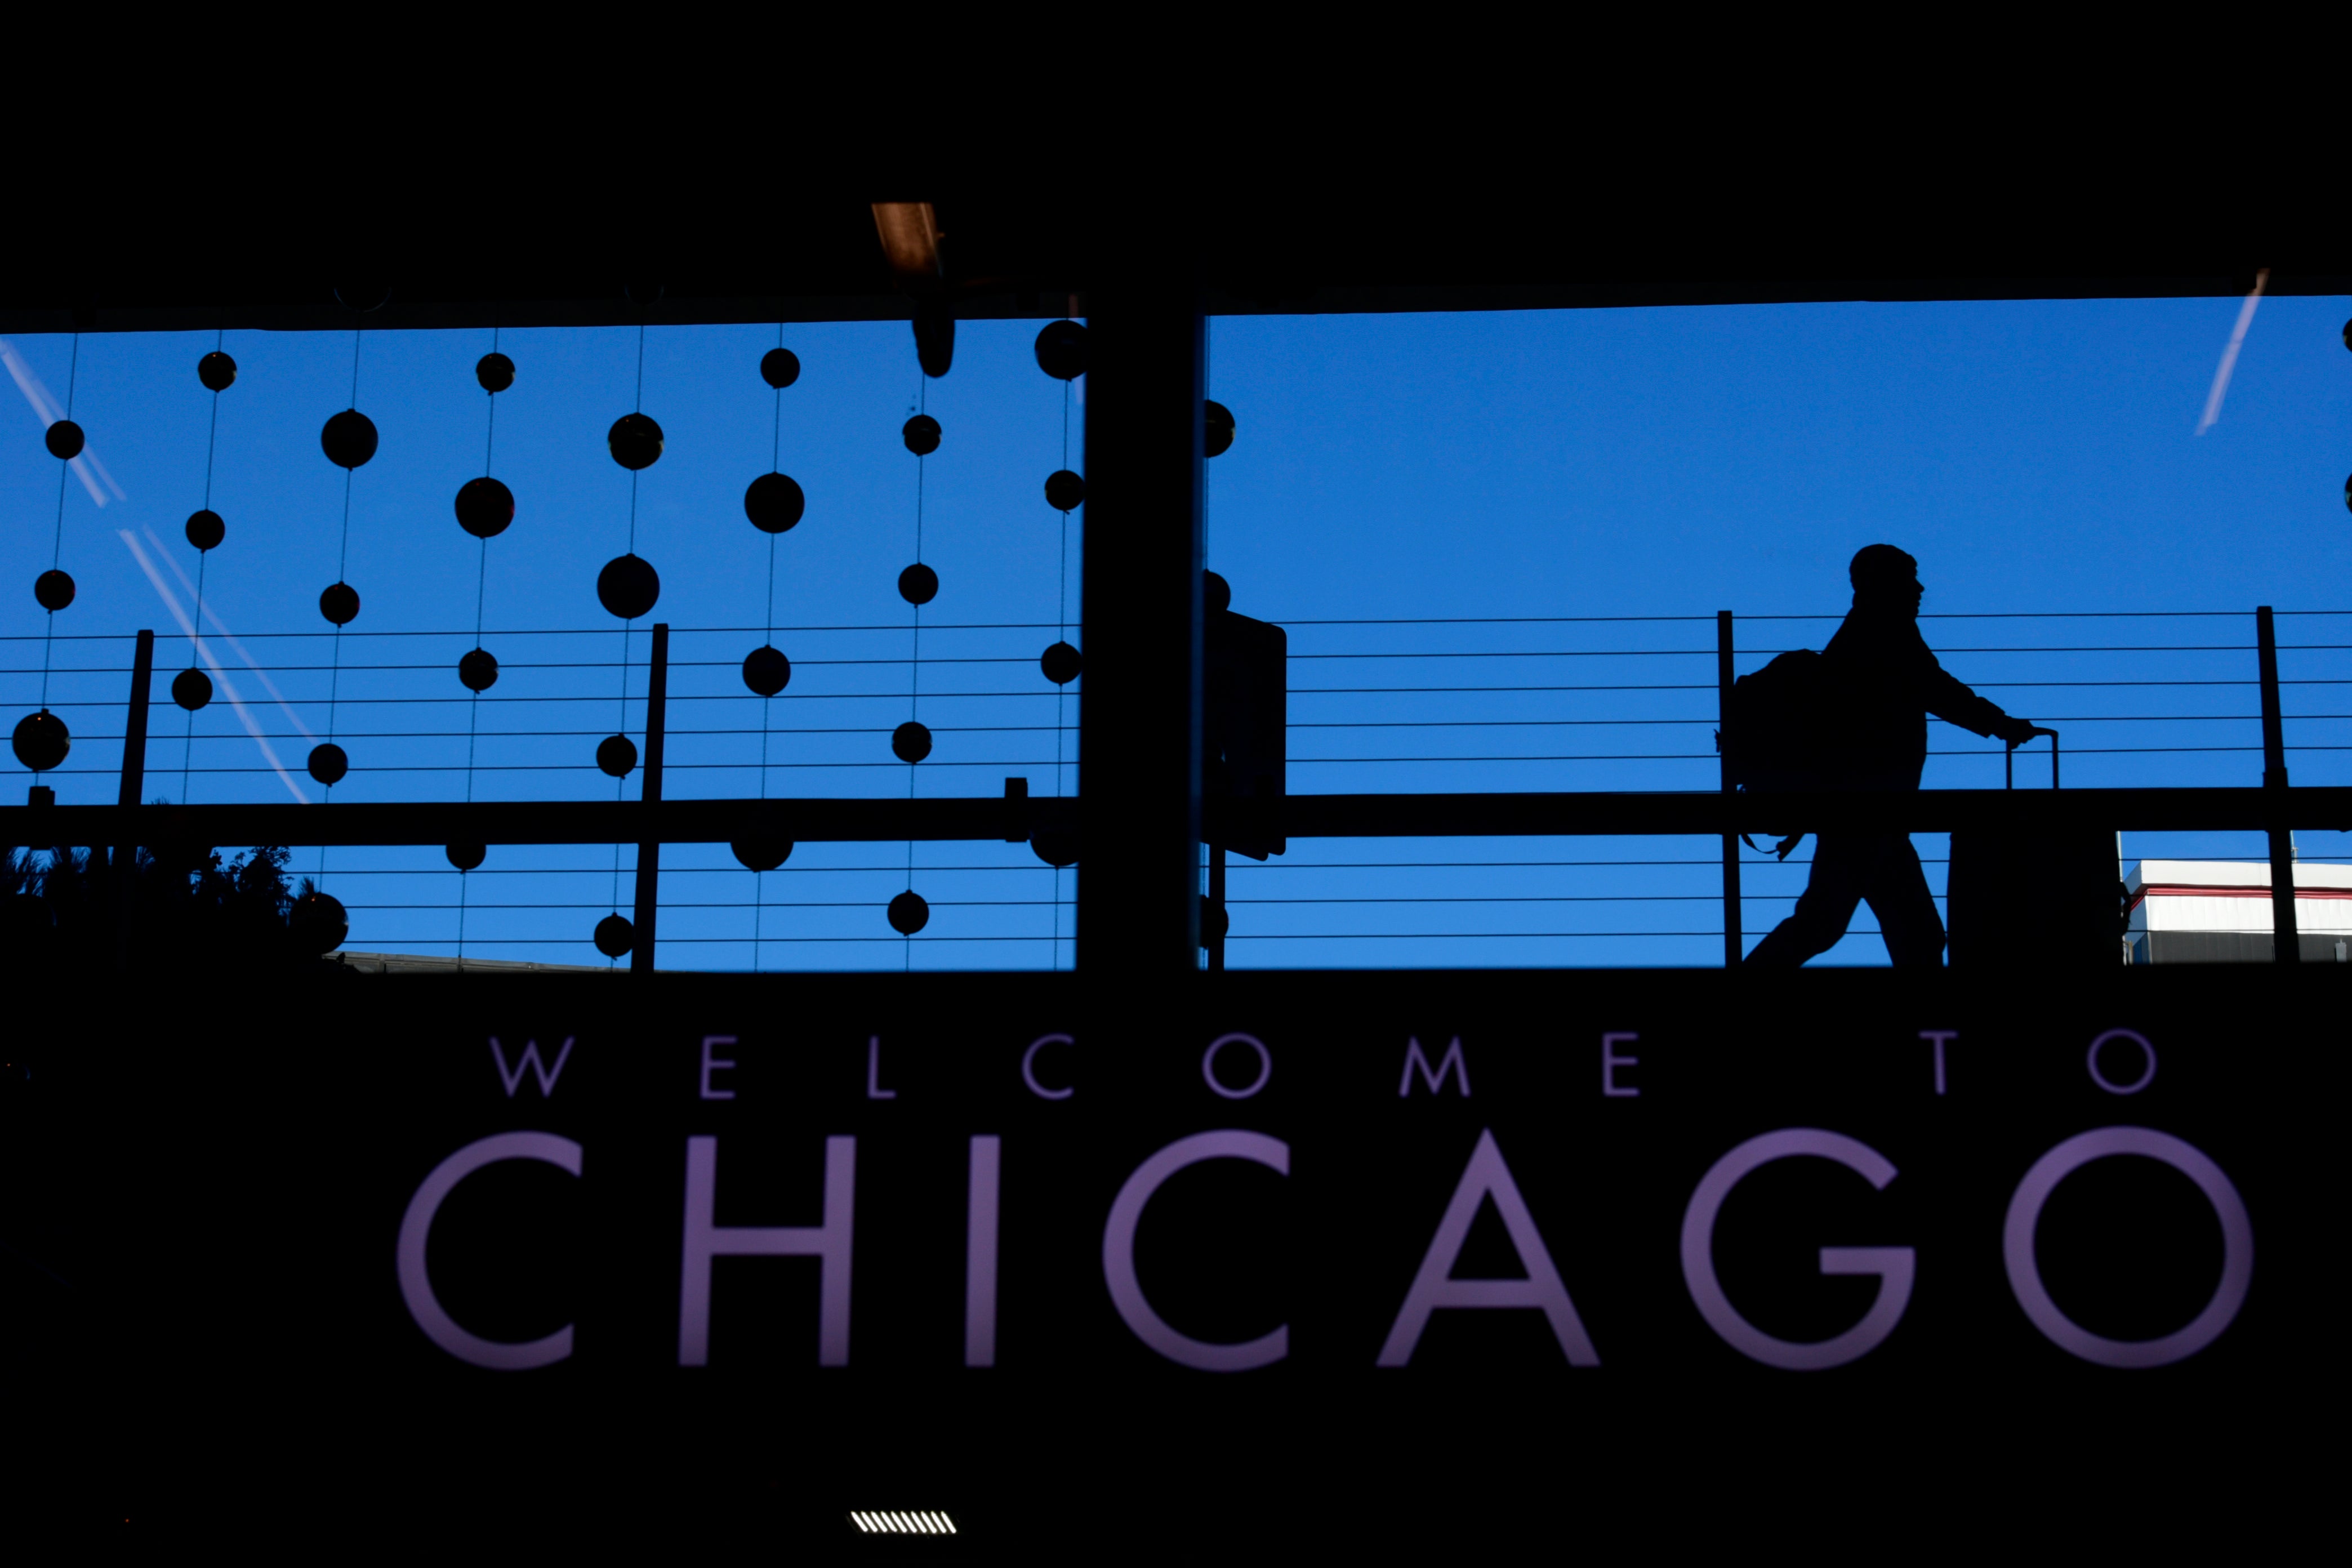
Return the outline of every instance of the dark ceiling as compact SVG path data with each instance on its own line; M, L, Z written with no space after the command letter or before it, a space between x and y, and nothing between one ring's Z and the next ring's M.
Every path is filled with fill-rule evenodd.
M1933 222L1833 201L1783 205L1750 190L1735 203L1669 191L1587 208L1571 196L1535 203L1507 194L1380 195L1087 205L1034 193L943 198L936 203L955 313L967 319L1056 316L1118 280L1194 279L1212 314L1359 312L1841 300L2242 295L2265 264L2272 293L2352 293L2352 261L2338 244L2255 234L2238 237L1954 211ZM365 324L380 328L904 319L911 310L883 262L869 205L847 195L684 204L622 226L594 208L548 204L534 216L486 224L477 213L415 203L375 215L371 233L305 240L257 224L225 236L116 232L64 262L0 268L0 331L348 328L360 319L337 296L388 294Z

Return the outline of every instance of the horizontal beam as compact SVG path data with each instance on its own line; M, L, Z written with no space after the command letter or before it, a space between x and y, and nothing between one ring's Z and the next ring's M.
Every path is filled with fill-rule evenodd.
M652 805L625 802L0 806L0 845L349 845L725 843L767 832L802 842L1006 841L1079 826L1078 798L674 800ZM1717 792L1316 795L1290 796L1282 805L1283 830L1292 838L1767 834L1832 824L1863 830L1944 832L1955 829L2147 831L2262 830L2277 805L2294 827L2352 831L2352 787L2301 787L2273 794L2258 788L2095 789L2049 791L1946 790L1738 797L1731 805ZM1210 802L1207 830L1213 840L1223 813Z
M2261 788L2211 788L2040 790L1939 790L1726 797L1715 792L1662 793L1611 792L1313 795L1290 797L1285 804L1284 826L1291 837L1347 837L1706 835L1815 830L1824 824L1865 830L1940 832L1969 827L2022 830L2091 828L2110 831L2260 830L2271 823L2273 799ZM2298 788L2288 793L2284 808L2294 826L2352 829L2352 788Z

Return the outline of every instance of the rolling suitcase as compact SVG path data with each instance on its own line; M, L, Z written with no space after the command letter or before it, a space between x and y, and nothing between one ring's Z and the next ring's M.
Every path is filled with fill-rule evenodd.
M2125 897L2113 835L2099 829L2007 833L1984 827L1954 831L1948 870L1947 923L1949 962L1956 968L1986 974L2004 971L2080 971L2120 965ZM2053 730L2041 730L2052 741L2052 789L2059 787L2059 737ZM2014 752L2007 757L2007 787L2014 788Z

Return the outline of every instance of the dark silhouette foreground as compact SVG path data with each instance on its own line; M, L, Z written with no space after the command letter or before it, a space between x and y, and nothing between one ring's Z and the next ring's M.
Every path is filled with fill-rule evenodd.
M1916 624L1924 592L1914 558L1892 545L1874 544L1857 552L1849 569L1854 595L1852 610L1818 660L1820 719L1805 740L1812 763L1775 781L1785 786L1821 790L1917 790L1925 766L1928 714L2015 748L2037 732L1942 669ZM1793 968L1833 946L1845 933L1858 904L1866 901L1877 918L1895 966L1934 967L1941 964L1946 931L1908 834L1846 831L1832 827L1820 832L1808 886L1796 909L1746 956L1748 965Z
M305 926L299 900L314 890L309 878L292 887L286 877L287 849L264 846L226 859L216 850L141 847L130 865L117 868L106 854L62 846L45 849L16 849L0 856L0 964L43 984L110 983L123 966L145 979L162 973L215 978L319 970L320 943Z

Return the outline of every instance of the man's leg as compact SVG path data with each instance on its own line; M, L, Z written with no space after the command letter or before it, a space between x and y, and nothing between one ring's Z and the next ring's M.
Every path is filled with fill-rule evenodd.
M1879 921L1893 966L1899 968L1940 968L1947 934L1909 835L1892 835L1884 839L1862 890Z
M1792 915L1780 923L1747 955L1746 963L1766 967L1796 967L1834 945L1843 937L1862 898L1877 844L1874 837L1831 833L1818 836L1808 885Z

